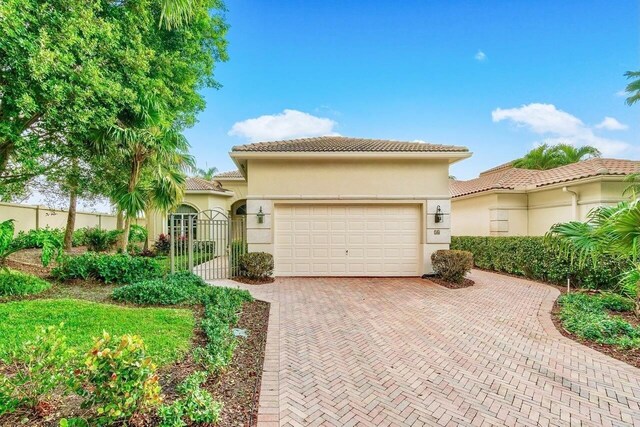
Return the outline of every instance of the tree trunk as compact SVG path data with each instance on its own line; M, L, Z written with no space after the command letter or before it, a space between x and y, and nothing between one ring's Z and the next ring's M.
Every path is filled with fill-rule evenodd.
M123 216L123 212L118 207L116 214L116 229L118 230L122 230L123 228L123 221L124 223Z
M120 244L120 248L123 253L126 253L127 251L128 244L129 240L129 236L131 221L131 217L127 214L124 219L124 223L123 232L121 236Z
M634 313L636 317L640 318L640 290L638 291L637 292L637 296L635 302L635 306ZM636 285L639 286L640 286L640 284Z
M77 208L77 188L73 187L70 192L69 208L65 232L64 241L64 251L71 251L72 247L73 239L73 234L75 229L75 225Z
M14 148L14 143L7 141L3 141L5 142L0 143L0 176L4 173L7 168L9 160Z
M145 212L145 227L147 231L147 236L144 243L144 251L148 251L149 249L151 236L149 231L150 217L153 213L150 209L146 209Z

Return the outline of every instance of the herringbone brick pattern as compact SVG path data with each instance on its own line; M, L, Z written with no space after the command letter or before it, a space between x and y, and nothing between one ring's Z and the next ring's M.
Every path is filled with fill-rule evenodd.
M481 426L640 425L640 371L561 336L550 321L549 312L558 291L545 285L475 270L471 275L477 285L467 289L450 290L421 279L281 278L271 285L248 287L256 297L274 302L269 333L267 369L263 380L259 424L263 426Z

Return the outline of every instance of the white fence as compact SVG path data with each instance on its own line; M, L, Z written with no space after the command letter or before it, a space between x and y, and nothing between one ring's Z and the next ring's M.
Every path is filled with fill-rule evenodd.
M67 219L67 211L63 210L53 209L40 205L33 205L6 203L0 203L0 222L10 219L14 219L16 232L49 227L52 228L65 228ZM99 227L103 229L110 230L116 228L116 216L112 214L92 213L78 211L76 215L75 229L87 227ZM145 226L145 218L138 218L134 223Z

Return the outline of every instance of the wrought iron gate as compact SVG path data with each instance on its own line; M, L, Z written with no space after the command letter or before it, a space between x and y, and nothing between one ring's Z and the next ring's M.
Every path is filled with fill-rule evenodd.
M223 212L216 210L207 210L196 213L170 213L168 221L168 233L170 237L170 258L171 272L190 271L206 280L220 279L233 277L239 274L238 259L247 250L246 239L245 217L231 219Z

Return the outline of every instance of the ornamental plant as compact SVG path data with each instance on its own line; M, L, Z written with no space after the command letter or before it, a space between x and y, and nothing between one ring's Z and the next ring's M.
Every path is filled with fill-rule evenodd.
M159 408L158 413L161 420L160 427L180 427L188 425L185 421L192 423L218 423L222 406L220 402L215 401L210 393L200 386L207 380L207 372L201 371L197 371L187 377L177 388L180 398L170 405L164 405Z
M470 271L473 266L473 255L471 252L458 250L438 250L432 254L431 258L434 272L444 280L454 283L462 283L466 274Z
M38 335L32 340L24 343L17 349L12 352L0 366L0 415L22 409L37 409L43 411L50 406L49 402L54 394L67 394L66 381L69 375L73 354L67 345L65 337L61 334L61 324L58 328L53 326L41 329Z
M112 425L118 422L125 422L135 414L147 412L161 403L161 391L155 365L147 355L143 341L138 336L126 335L115 337L104 331L102 338L98 339L87 355L81 368L76 371L75 390L83 399L82 407L91 409L96 415L95 420L99 425Z
M4 266L9 255L24 248L19 240L14 239L15 228L13 218L0 223L0 268ZM48 266L50 262L60 256L62 248L62 240L54 237L52 234L46 234L41 236L39 244L42 249L41 260L43 266Z

